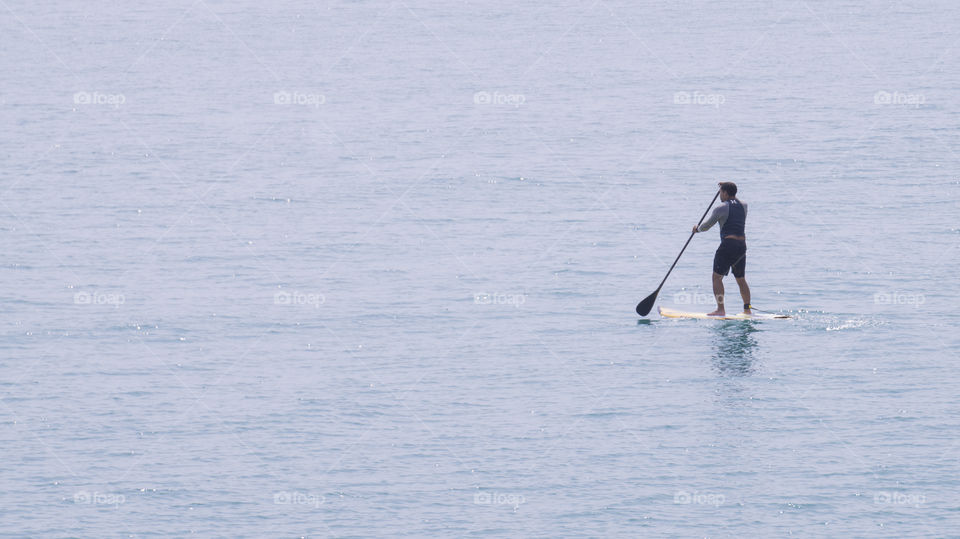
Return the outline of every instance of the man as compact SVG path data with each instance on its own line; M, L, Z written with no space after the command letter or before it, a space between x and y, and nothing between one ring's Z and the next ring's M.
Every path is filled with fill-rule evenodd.
M717 310L707 314L711 316L725 316L723 277L732 269L744 303L744 314L751 314L750 303L750 291L745 278L746 247L745 238L745 222L747 211L747 205L736 198L737 186L732 182L721 182L720 187L720 197L722 204L716 207L707 221L698 227L693 227L693 233L707 231L716 223L720 223L721 243L717 250L714 258L712 279L714 295L717 303Z

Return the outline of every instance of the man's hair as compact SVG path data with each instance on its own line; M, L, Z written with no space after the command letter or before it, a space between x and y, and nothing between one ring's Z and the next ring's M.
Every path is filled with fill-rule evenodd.
M720 184L721 191L722 189L727 195L731 197L735 197L737 193L737 187L735 183L731 182L724 182Z

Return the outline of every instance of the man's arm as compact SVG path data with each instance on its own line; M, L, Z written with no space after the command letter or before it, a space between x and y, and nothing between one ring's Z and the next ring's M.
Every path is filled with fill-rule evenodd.
M727 204L722 204L714 209L710 216L697 230L699 232L703 232L708 230L721 219L725 220L729 210Z

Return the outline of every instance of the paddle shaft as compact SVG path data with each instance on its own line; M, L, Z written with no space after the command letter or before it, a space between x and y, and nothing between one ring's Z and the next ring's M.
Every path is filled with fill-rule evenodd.
M679 253L665 276L656 290L659 291L662 287L692 239L696 232L691 232L690 236ZM720 190L718 190L715 196L697 224L698 228L707 215L720 194Z

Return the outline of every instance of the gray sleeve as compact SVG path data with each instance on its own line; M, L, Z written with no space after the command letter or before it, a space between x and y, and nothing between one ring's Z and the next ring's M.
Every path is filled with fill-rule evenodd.
M725 221L729 213L729 207L725 204L721 204L720 206L716 207L710 216L698 229L701 232L707 231L716 223L720 221L721 223Z

